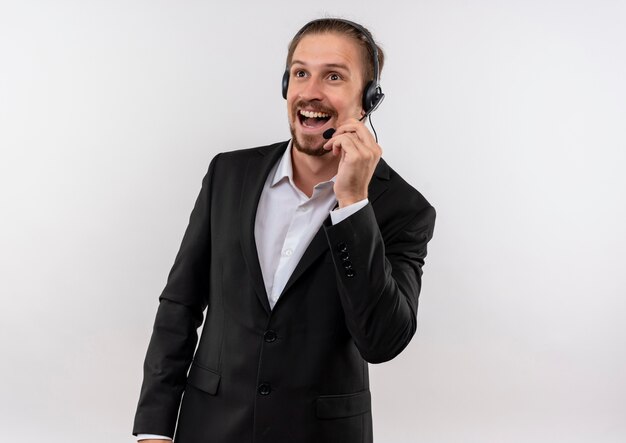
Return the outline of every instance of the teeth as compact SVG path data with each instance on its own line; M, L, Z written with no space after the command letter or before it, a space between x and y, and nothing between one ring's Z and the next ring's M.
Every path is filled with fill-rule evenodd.
M315 112L303 110L300 110L300 114L308 118L325 118L330 117L330 115L325 113L319 112Z

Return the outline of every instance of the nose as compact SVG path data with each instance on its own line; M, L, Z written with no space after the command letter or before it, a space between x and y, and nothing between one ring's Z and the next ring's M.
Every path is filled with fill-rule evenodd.
M299 97L304 100L321 100L323 97L323 88L321 82L321 80L315 77L310 77L307 81L303 83L302 87L299 92Z

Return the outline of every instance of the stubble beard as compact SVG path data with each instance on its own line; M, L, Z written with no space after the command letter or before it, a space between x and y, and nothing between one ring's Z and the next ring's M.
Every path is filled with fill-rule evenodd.
M329 153L330 151L323 149L316 140L318 136L308 135L303 135L297 136L293 127L294 126L290 126L290 129L293 142L293 147L300 152L307 155L313 156L320 157Z

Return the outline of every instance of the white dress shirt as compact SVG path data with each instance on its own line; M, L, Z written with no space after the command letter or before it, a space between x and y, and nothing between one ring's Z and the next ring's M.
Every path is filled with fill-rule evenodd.
M292 152L291 142L283 156L270 172L264 186L257 209L255 221L254 233L258 256L268 299L271 309L276 304L286 284L313 238L330 212L332 224L337 224L367 205L369 199L365 199L340 209L333 209L337 203L333 188L335 178L316 184L310 198L299 189L293 181ZM171 437L148 434L139 434L136 439L158 439L171 440Z
M261 269L270 307L274 307L287 282L319 228L330 213L333 225L340 222L366 205L367 199L344 208L331 211L337 204L333 188L335 178L316 184L310 198L294 184L291 150L291 144L276 166L270 171L259 201L255 222L254 235Z

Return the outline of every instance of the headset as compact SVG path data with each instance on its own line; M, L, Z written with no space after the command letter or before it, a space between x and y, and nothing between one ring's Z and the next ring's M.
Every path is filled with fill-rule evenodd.
M378 51L376 43L370 33L362 26L354 22L348 20L336 18L330 19L319 19L313 20L303 26L294 37L295 38L305 32L311 25L322 21L333 20L344 23L349 25L365 36L373 54L374 79L366 84L363 92L362 105L365 115L359 120L361 121L371 114L381 103L385 96L379 83L379 68ZM290 76L290 72L289 66L287 66L282 79L282 94L284 99L286 99Z

